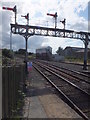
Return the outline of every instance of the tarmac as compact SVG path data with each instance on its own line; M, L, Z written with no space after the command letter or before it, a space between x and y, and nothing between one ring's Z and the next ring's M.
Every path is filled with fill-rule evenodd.
M69 106L55 93L57 93L55 89L53 88L52 87L38 72L33 68L32 69L29 73L27 83L27 91L25 99L25 104L23 108L23 117L26 118L72 118L70 119L77 118L81 118L81 116L80 116Z

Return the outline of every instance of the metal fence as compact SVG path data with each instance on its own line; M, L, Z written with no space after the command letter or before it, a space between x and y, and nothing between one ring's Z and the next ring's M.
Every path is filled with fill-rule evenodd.
M25 87L26 74L25 71L25 65L21 65L17 66L13 66L3 67L2 70L2 118L9 118L14 115L16 108L17 110L18 105L17 107L18 102L21 98L20 97L20 91L23 92Z

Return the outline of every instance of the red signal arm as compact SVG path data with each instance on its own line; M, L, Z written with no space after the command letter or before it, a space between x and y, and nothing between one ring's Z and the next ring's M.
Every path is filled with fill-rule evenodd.
M47 13L47 15L55 17L55 14L51 14Z
M13 11L15 9L7 7L2 7L2 9L8 10L12 10Z

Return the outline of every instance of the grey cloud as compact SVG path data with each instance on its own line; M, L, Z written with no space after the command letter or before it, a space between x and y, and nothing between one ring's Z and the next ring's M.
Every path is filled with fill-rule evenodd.
M35 52L36 49L40 47L41 47L43 42L48 42L48 39L43 37L37 36L33 36L29 38L28 41L28 51L31 52ZM21 48L24 49L25 49L25 42L26 42L24 37L18 35L14 35L13 34L12 39L13 50L17 50Z
M43 42L48 42L48 38L47 37L33 36L29 38L28 43L28 48L31 52L35 52L36 49L41 47Z
M7 46L5 47L9 46L10 42L10 33L9 35L10 31L10 15L8 13L4 12L2 14L2 25L1 23L2 27L2 33L1 31L2 37L2 47L4 47Z
M10 48L10 26L12 15L15 13L8 11L2 11L2 23L1 22L0 27L2 25L2 34L1 32L2 36L2 47L5 48ZM46 41L47 39L43 37L42 37L33 36L29 38L28 41L28 49L29 51L34 52L36 48L40 47L42 44L42 43ZM18 35L13 35L12 33L12 46L13 50L17 50L21 48L25 48L25 40L22 36ZM21 2L17 4L12 2L13 3L11 3L6 2L2 4L2 6L6 6L10 7L16 5L17 5L18 11L19 13L22 12L22 6ZM0 13L1 15L1 11Z
M23 37L19 35L13 35L12 33L12 44L13 50L17 50L21 48L24 49L25 47L25 41Z
M10 28L11 18L14 13L9 11L10 12L4 11L2 13L2 24L0 22L0 28L1 26L2 25L2 38L3 46L7 48L11 47L10 46ZM33 36L29 38L28 41L28 50L32 52L35 52L35 49L41 47L42 45L42 43L48 42L48 38L46 37ZM13 49L16 50L20 49L21 48L25 48L25 39L21 36L17 35L13 35L12 38ZM10 7L16 5L17 5L18 13L18 20L20 20L20 14L25 14L21 12L24 11L23 8L23 4L24 6L23 2L16 2L18 3L10 2L11 3L7 2L6 3L2 3L2 5L8 6ZM83 23L85 22L80 22L76 23L72 25L70 25L69 29L70 27L70 29L83 30L87 30L87 26ZM49 25L47 26L51 26L54 27L54 22L53 18L48 16L45 13L46 17L42 17L47 21L49 22L47 23L48 22L44 23ZM57 12L58 14L58 20L57 22L59 27L60 23L60 22L58 21L63 20L63 11L61 8L61 12L59 7ZM53 13L57 11L55 9L55 11L53 10L49 11ZM35 22L37 18L34 18ZM39 13L37 14L43 14L41 13L43 12ZM47 8L47 12L49 12L48 10ZM26 9L25 12L27 12L26 10L28 9ZM1 16L1 11L0 14ZM61 15L62 12L62 17ZM66 23L67 25L67 20ZM27 11L29 12L31 11Z

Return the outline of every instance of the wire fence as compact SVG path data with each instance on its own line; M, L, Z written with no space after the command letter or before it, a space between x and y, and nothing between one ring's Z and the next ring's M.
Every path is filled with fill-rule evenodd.
M25 89L25 82L26 78L25 65L20 65L18 66L13 66L3 67L2 70L2 118L10 118L16 115L19 110L20 112L21 106L21 104L23 100L23 97Z

